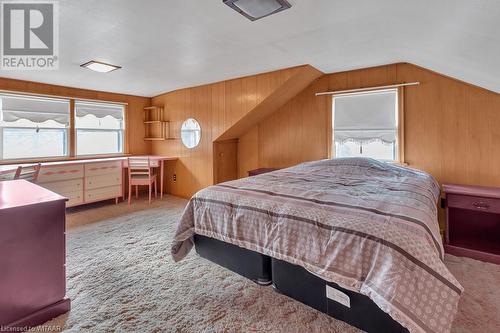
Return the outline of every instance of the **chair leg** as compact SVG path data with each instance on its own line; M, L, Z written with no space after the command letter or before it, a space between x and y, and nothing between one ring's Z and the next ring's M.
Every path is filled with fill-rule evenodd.
M138 198L138 186L137 184L135 190L136 194L136 198Z
M157 181L155 178L154 184L155 194L155 198L157 198Z
M131 203L132 189L132 185L129 184L128 195L128 205L132 204Z
M152 184L150 183L148 187L149 189L149 204L151 204L152 189Z

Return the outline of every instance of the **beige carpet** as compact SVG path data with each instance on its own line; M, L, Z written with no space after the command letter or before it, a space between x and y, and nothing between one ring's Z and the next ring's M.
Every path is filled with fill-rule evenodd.
M162 202L158 200L150 207L142 200L129 207L125 204L114 205L109 203L96 205L91 209L85 208L74 209L68 214L67 257L68 295L72 301L72 311L46 324L64 327L65 331L82 332L312 332L358 332L360 331L273 291L271 287L261 287L191 253L185 261L175 264L170 257L169 250L173 233L186 200L168 196ZM473 260L447 256L447 264L466 289L460 305L460 313L454 325L453 332L475 332L486 333L500 332L500 266L488 264Z

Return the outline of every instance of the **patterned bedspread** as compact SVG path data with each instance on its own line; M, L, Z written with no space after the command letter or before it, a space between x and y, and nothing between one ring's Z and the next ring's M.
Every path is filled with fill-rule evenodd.
M316 161L269 173L224 183L204 189L192 197L183 214L172 247L172 256L177 261L185 257L193 245L192 237L195 233L223 241L301 266L319 277L370 297L379 307L412 332L449 332L463 288L443 264L443 248L437 220L437 202L439 195L439 186L431 176L421 171L363 158L350 158Z

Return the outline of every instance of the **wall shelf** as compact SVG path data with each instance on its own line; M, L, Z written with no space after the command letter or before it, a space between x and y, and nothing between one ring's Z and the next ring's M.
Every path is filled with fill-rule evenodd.
M170 140L170 121L165 120L164 113L164 106L150 106L144 108L144 118L145 134L144 141L157 141Z

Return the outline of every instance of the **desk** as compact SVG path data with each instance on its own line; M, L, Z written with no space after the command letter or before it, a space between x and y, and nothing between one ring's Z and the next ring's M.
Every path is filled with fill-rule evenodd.
M139 157L143 158L147 158L149 157L151 165L151 166L160 168L160 196L161 200L163 198L164 174L164 165L165 161L174 161L178 159L177 157L158 156L152 155L148 155L144 156L133 156L133 158L137 158ZM125 159L123 164L123 168L127 168L128 166L128 159Z
M178 159L177 157L168 156L146 155L132 155L120 157L103 158L80 160L71 160L41 163L41 168L38 180L39 185L68 198L67 207L70 207L93 202L111 199L115 199L116 203L124 194L124 179L123 172L127 167L128 157L133 158L150 158L152 166L160 168L160 190L161 198L163 198L164 186L164 166L166 161L174 161ZM29 164L5 165L0 165L0 180L2 175L9 175L16 171L18 166L27 166L34 165L34 163Z

